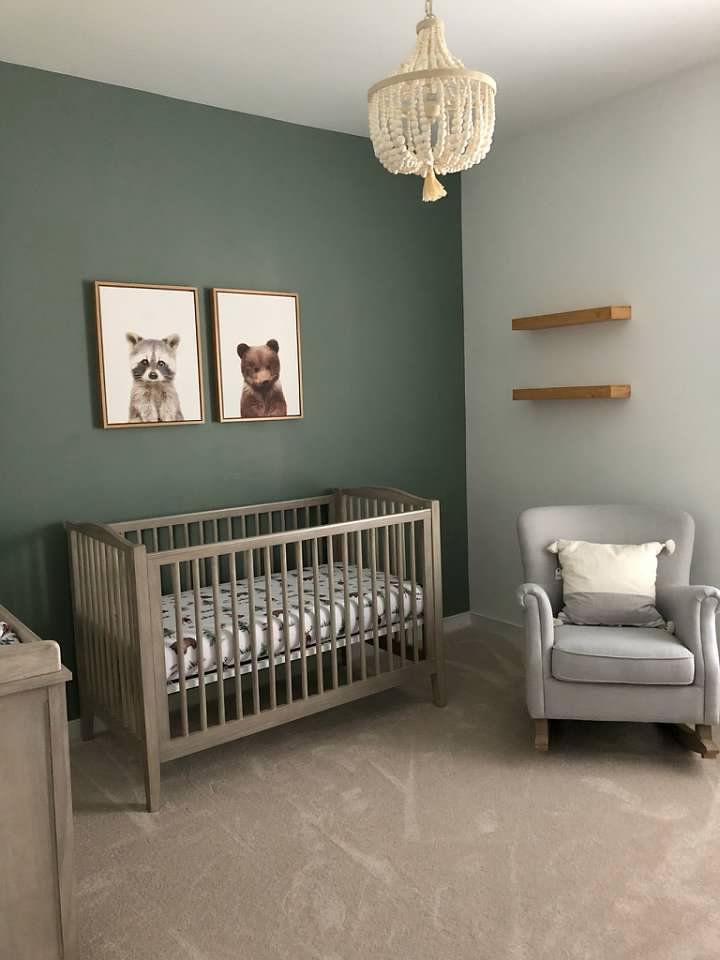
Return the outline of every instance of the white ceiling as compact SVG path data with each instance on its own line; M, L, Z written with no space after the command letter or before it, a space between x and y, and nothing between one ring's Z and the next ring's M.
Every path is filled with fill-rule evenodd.
M366 88L396 67L414 45L414 26L423 14L423 0L69 0L0 0L0 59L227 108L335 130L366 134ZM512 133L720 55L720 0L435 0L435 12L444 18L449 48L470 67L492 74L498 82L498 135Z

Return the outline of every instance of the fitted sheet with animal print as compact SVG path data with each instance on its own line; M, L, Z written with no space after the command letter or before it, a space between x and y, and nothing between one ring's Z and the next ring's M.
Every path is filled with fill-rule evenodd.
M372 630L373 619L377 616L379 629L385 631L387 624L384 573L376 574L375 611L374 616L371 572L364 568L359 582L357 567L350 568L348 579L349 609L345 610L345 584L342 564L333 564L335 635L340 639L359 634L360 625L359 611L362 607L362 622L365 630ZM179 594L186 679L197 677L199 650L202 646L204 672L216 671L218 648L212 586L199 589L201 635L197 631L194 594L192 589ZM271 637L275 655L285 652L282 581L280 573L270 577L270 624L268 624L265 576L254 579L254 599L255 619L254 643L257 659L266 658ZM179 673L175 596L164 595L161 604L165 652L165 666L168 685L176 689ZM224 671L235 664L231 584L224 583L219 586L220 606L219 618L221 654ZM236 610L241 664L251 660L248 580L238 580L236 586ZM401 616L406 621L412 621L412 584L390 575L390 624L398 624ZM289 647L298 651L301 642L299 593L297 571L287 571L288 619ZM331 638L331 612L328 564L319 565L318 615L321 643ZM305 642L308 648L316 645L315 604L312 570L304 569L302 573ZM420 621L423 609L423 586L415 585L415 612Z

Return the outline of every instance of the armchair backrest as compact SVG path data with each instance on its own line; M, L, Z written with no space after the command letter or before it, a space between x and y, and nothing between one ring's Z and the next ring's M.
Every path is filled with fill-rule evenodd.
M675 552L669 555L664 552L658 557L657 583L665 585L688 584L694 541L694 520L687 512L638 505L586 505L582 506L551 506L526 509L519 515L517 524L525 581L539 583L548 593L555 615L562 605L562 581L554 578L558 558L547 551L548 545L559 538L602 543L632 544L673 539L676 544Z

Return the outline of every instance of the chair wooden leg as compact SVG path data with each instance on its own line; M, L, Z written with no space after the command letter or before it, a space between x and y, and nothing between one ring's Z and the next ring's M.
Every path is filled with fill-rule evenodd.
M670 730L678 741L688 749L700 754L703 759L713 759L717 758L719 751L718 745L712 739L712 727L707 724L696 724L694 728L686 724L679 723L669 725Z
M699 751L704 759L715 759L718 755L718 747L713 740L712 733L712 727L707 724L696 724L695 728L695 732L699 741L700 747Z
M534 742L535 748L538 752L549 752L549 719L535 719L535 738Z

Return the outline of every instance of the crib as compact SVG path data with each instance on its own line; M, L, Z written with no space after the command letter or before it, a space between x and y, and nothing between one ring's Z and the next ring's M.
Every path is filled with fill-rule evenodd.
M143 756L147 810L156 811L160 803L160 770L163 763L400 685L412 674L428 674L435 705L445 705L439 504L392 488L347 488L316 497L117 523L67 523L83 739L92 738L96 717L139 747Z

